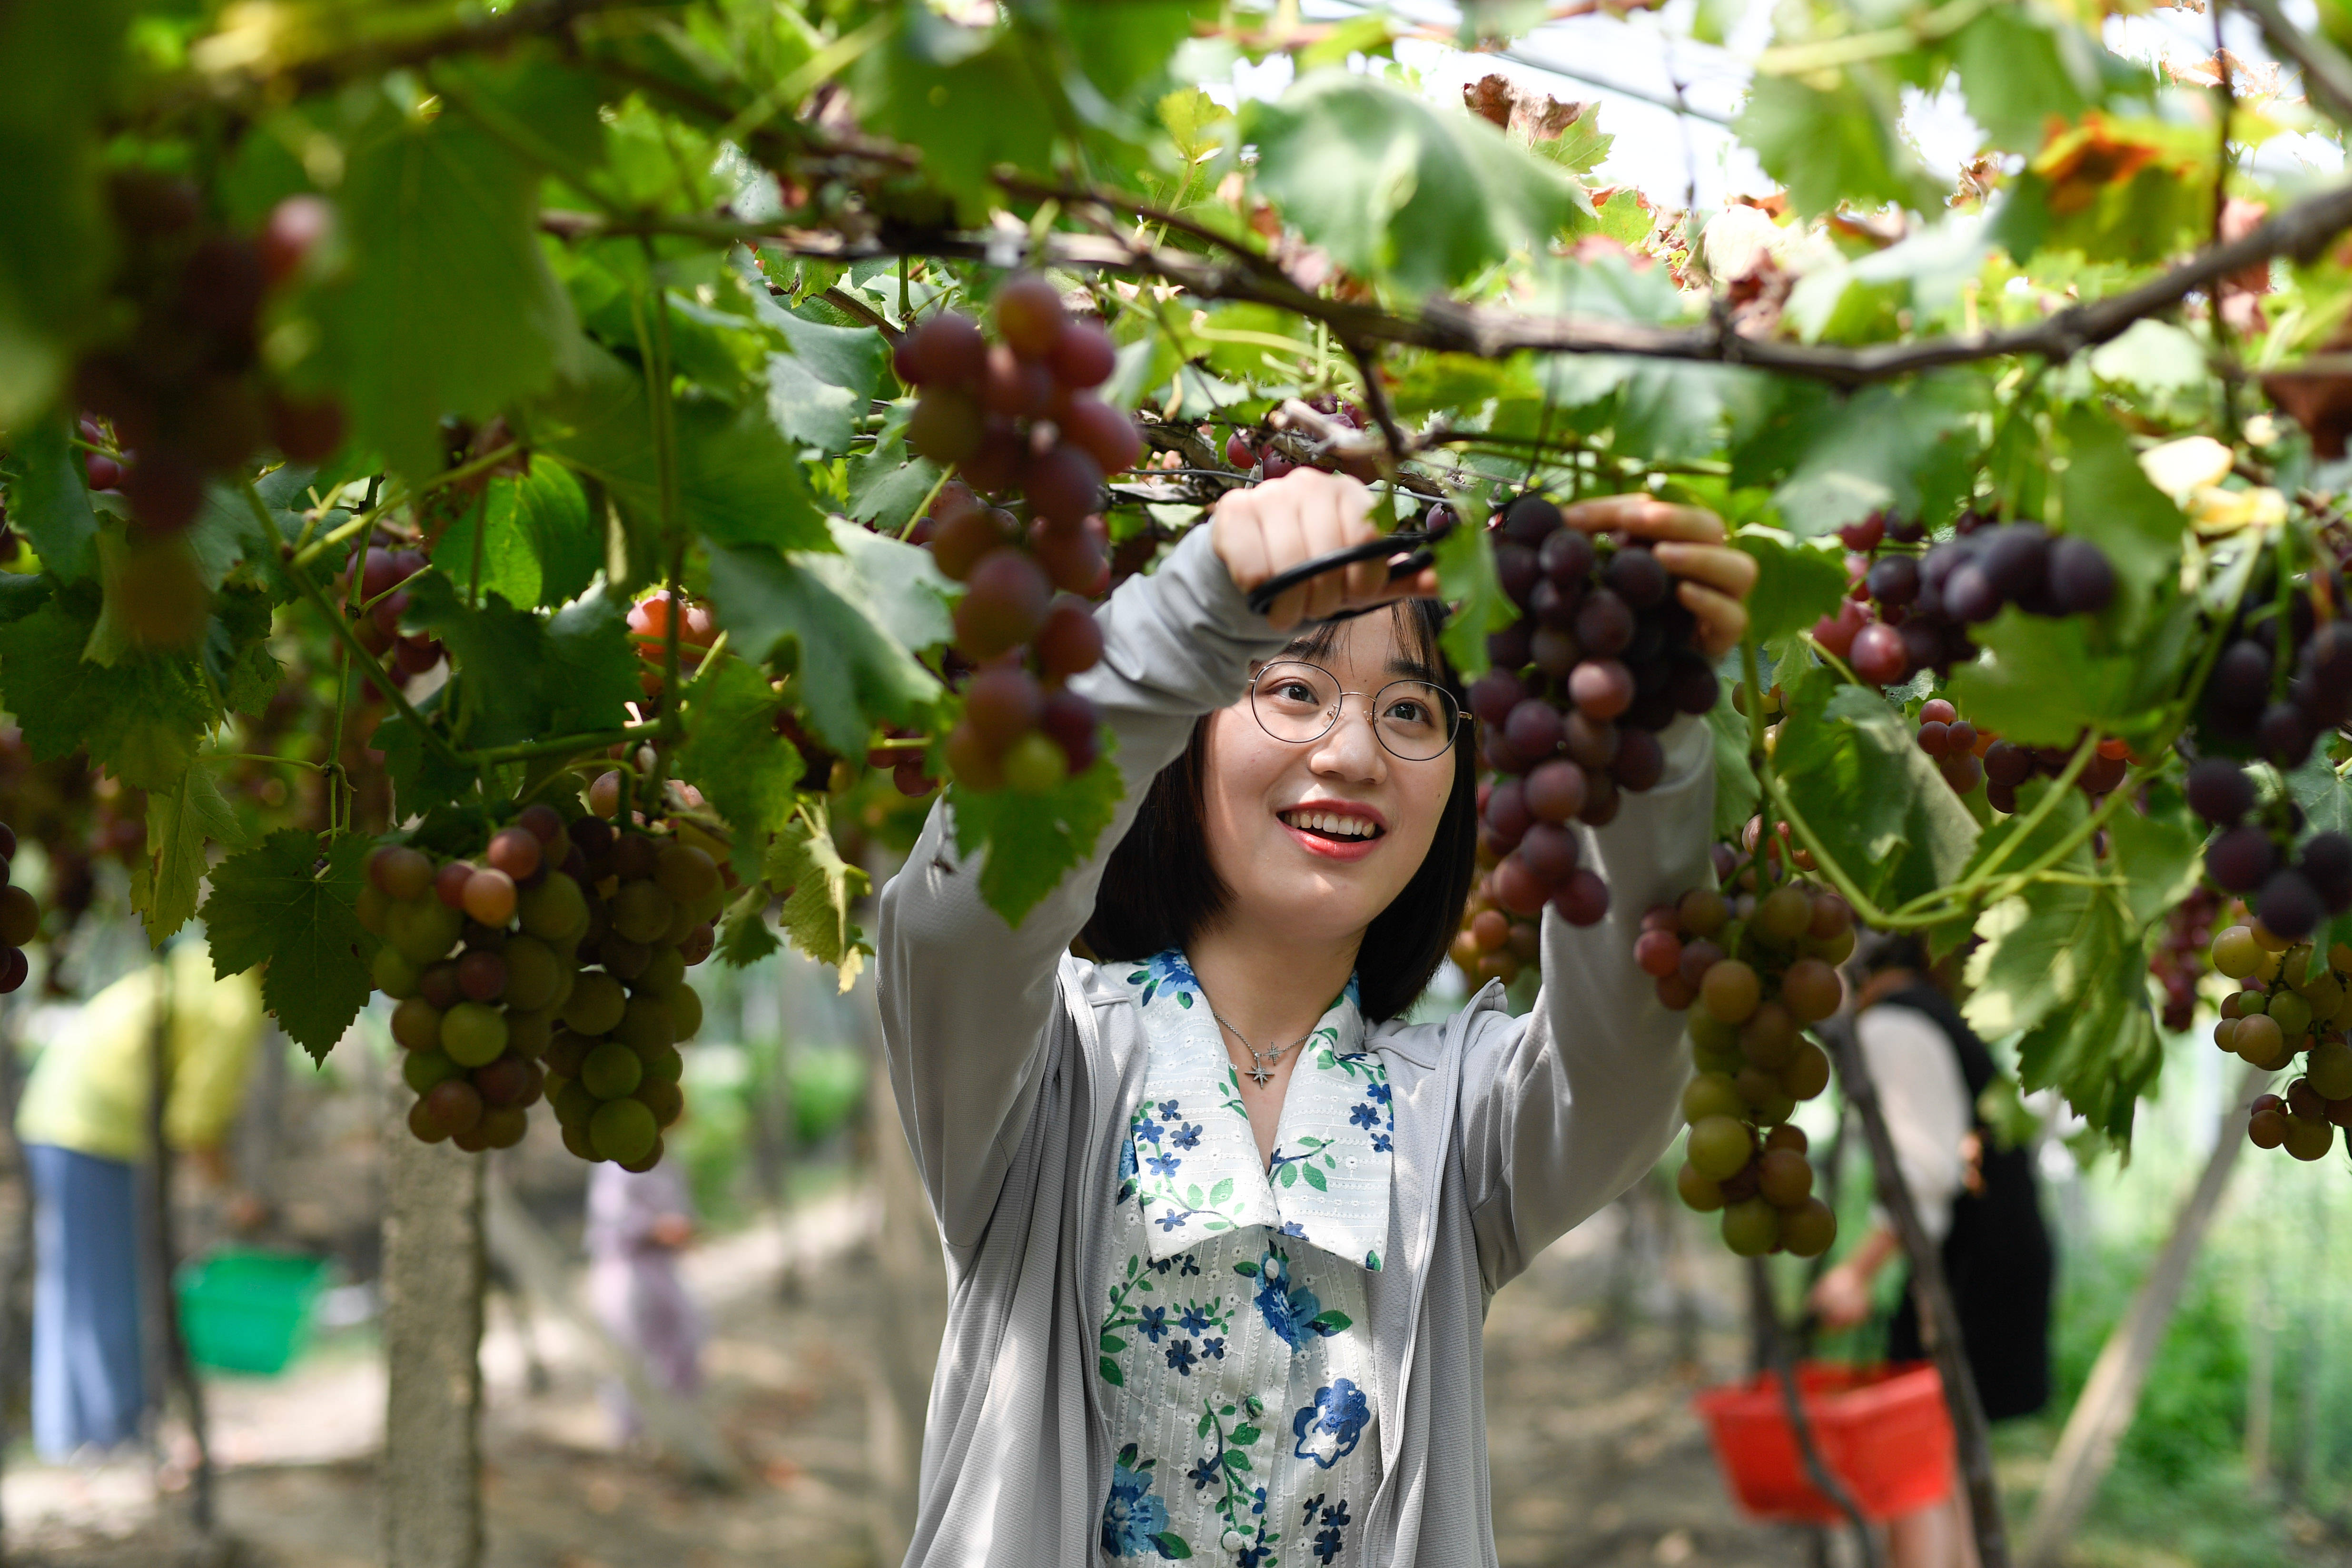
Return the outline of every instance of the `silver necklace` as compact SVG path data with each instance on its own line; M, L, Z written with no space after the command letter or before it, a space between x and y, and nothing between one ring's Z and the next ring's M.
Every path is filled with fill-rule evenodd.
M1253 1065L1247 1073L1262 1089L1271 1082L1275 1068L1287 1052L1313 1036L1313 1030L1293 1041L1262 1051L1254 1047L1239 1029L1226 1020L1211 1007L1212 1016L1253 1056Z

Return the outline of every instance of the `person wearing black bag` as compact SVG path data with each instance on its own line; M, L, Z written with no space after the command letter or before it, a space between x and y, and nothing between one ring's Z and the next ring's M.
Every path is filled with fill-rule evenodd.
M2049 1325L2054 1272L2054 1251L2042 1215L2031 1147L2002 1147L1979 1111L1979 1098L1997 1075L1996 1063L1950 999L1949 976L1930 968L1916 938L1882 938L1864 958L1869 976L1857 998L1856 1033L1878 1091L1903 1175L1929 1236L1937 1238L1969 1362L1986 1416L1996 1421L2039 1412L2050 1396ZM1883 1216L1844 1260L1822 1275L1809 1302L1825 1327L1855 1327L1872 1315L1874 1276L1901 1249ZM1889 1522L1889 1548L1895 1568L1964 1568L1975 1560L1957 1485L1941 1504ZM1926 1359L1916 1303L1907 1279L1888 1330L1887 1358L1895 1363Z

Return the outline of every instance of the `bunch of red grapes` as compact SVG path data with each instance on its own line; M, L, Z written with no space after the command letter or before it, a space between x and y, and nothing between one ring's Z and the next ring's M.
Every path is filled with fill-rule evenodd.
M142 170L116 174L108 192L124 262L111 282L116 304L131 323L121 344L90 353L78 367L75 387L82 405L95 416L83 426L91 487L121 491L140 528L152 533L177 532L194 519L207 476L239 476L266 445L298 462L322 459L341 444L344 420L333 400L307 400L263 384L257 336L261 309L269 292L289 282L331 225L331 207L316 197L296 195L278 204L257 236L233 233L208 215L194 184ZM110 440L97 421L111 424Z
M1093 765L1098 746L1093 706L1064 684L1099 660L1102 641L1087 601L1108 586L1107 535L1099 516L1105 477L1132 466L1142 448L1133 420L1092 394L1115 368L1115 346L1100 327L1069 317L1053 286L1036 277L1009 280L992 303L999 340L992 344L970 318L944 311L908 334L895 353L898 374L921 392L908 429L908 444L918 454L957 471L909 536L931 549L943 572L967 588L955 611L954 652L972 672L964 688L965 712L945 744L948 766L968 788L1042 792ZM919 759L886 747L901 789L924 783ZM1028 518L982 497L1018 489Z
M1449 948L1449 956L1472 988L1495 980L1510 985L1523 971L1538 964L1540 956L1540 925L1535 917L1515 915L1494 903L1486 877L1481 877L1467 903L1456 935Z
M2251 1108L2248 1133L2251 1142L2262 1148L2284 1147L2296 1159L2316 1162L2334 1147L2336 1128L2352 1128L2352 1049L2343 1032L2352 1022L2352 950L2337 944L2314 971L2314 949L2290 941L2260 923L2229 926L2213 938L2210 959L2216 971L2240 981L2244 988L2224 998L2213 1036L2218 1046L2268 1071L2287 1071L2301 1055L2304 1071L2291 1082L2284 1095L2264 1094Z
M1236 428L1227 434L1223 453L1227 464L1264 482L1279 479L1301 465L1346 474L1368 483L1379 477L1379 465L1370 458L1311 458L1302 464L1278 446L1272 432L1262 427L1251 433ZM1323 393L1306 400L1310 408L1357 432L1367 428L1367 418L1360 408L1332 393Z
M1848 663L1859 679L1878 685L1898 685L1921 669L1933 669L1940 677L1978 653L1968 628L1993 619L2009 603L2030 614L2055 617L2101 612L2112 600L2117 585L2112 565L2100 549L2084 538L2051 535L2036 522L1996 524L1971 511L1961 517L1953 538L1919 551L1926 531L1917 524L1875 513L1838 531L1848 550L1849 595L1838 612L1817 622L1812 635L1824 648Z
M2294 838L2302 814L2291 800L2280 799L2260 812L2254 781L2242 768L2227 758L2208 756L2190 765L2183 784L2190 809L2219 831L2205 850L2206 874L2221 891L2249 896L2263 928L2286 942L2310 936L2324 918L2352 909L2352 837L2334 831L2314 834L2297 848Z
M2063 774L2081 741L2079 737L2074 747L2030 747L2001 738L1991 738L1980 754L1989 803L2002 813L2015 812L2017 789L2036 776L2056 778ZM2121 784L2127 774L2130 759L2125 742L2110 737L2100 741L2076 779L2076 788L2093 797L2106 795Z
M1694 644L1696 621L1674 595L1674 580L1644 541L1628 538L1602 542L1565 525L1559 507L1539 494L1515 499L1496 519L1495 561L1500 583L1523 613L1520 622L1488 637L1493 667L1469 689L1485 765L1497 776L1481 789L1480 850L1496 862L1486 885L1493 903L1510 914L1533 917L1548 901L1571 925L1594 925L1608 911L1608 887L1595 873L1580 865L1570 821L1604 825L1618 810L1620 790L1648 790L1663 775L1664 755L1657 736L1678 714L1705 715L1716 703L1719 690L1712 666Z
M2221 911L2221 899L2212 890L2200 886L2170 912L2148 966L2166 995L2161 1015L2166 1029L2177 1032L2188 1030L2193 1021L2197 998L2196 987L2208 969L2207 950Z
M1843 993L1836 967L1855 946L1851 910L1834 893L1788 881L1759 896L1699 888L1645 915L1633 956L1670 1009L1697 1007L1687 1024L1698 1071L1685 1092L1681 1108L1690 1130L1676 1186L1685 1202L1697 1212L1720 1212L1723 1239L1741 1257L1784 1250L1807 1258L1825 1252L1836 1237L1835 1215L1814 1193L1804 1133L1787 1123L1796 1105L1823 1092L1832 1076L1829 1055L1803 1031L1838 1010Z
M411 1133L427 1143L447 1139L468 1150L512 1146L525 1135L528 1107L544 1096L552 1103L568 1148L578 1156L646 1170L662 1156L661 1133L683 1110L677 1043L700 1027L701 1002L684 980L685 968L709 956L725 891L723 873L707 853L673 837L622 832L595 815L567 821L552 805L538 803L490 837L480 863L460 858L437 864L420 849L386 844L372 855L357 913L363 925L384 939L373 971L376 988L394 999L393 1036L404 1050L403 1078L419 1096L408 1117Z

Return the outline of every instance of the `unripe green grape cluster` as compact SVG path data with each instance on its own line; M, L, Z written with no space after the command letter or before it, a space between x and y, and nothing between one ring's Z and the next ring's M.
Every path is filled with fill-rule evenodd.
M1805 1134L1787 1122L1798 1104L1822 1094L1831 1080L1831 1060L1804 1030L1836 1012L1843 991L1835 966L1852 954L1855 939L1850 909L1836 894L1788 881L1759 896L1699 888L1645 914L1633 955L1668 1008L1693 1009L1687 1025L1698 1071L1685 1090L1681 1108L1690 1130L1676 1187L1685 1202L1698 1212L1720 1212L1723 1239L1741 1257L1784 1250L1808 1259L1827 1251L1836 1235L1835 1214L1815 1195Z
M408 844L383 845L371 858L357 915L384 943L374 961L374 985L395 1002L391 1030L404 1051L403 1079L417 1096L407 1119L411 1133L427 1144L448 1140L469 1151L513 1146L526 1134L528 1107L545 1097L554 1107L568 1149L580 1157L648 1170L663 1155L661 1133L683 1110L677 1043L699 1029L702 1009L683 973L709 955L726 888L716 862L701 849L583 817L568 824L554 807L536 803L490 838L481 859L440 862Z
M2284 1148L2296 1159L2316 1162L2335 1147L2336 1128L2352 1128L2352 1046L2345 1032L2352 1024L2352 948L2337 943L2315 972L2309 944L2288 944L2260 924L2227 926L2215 936L2210 952L2212 967L2244 988L2223 999L2214 1032L2216 1045L2268 1071L2302 1068L2283 1094L2263 1094L2249 1111L2248 1137L2257 1147Z

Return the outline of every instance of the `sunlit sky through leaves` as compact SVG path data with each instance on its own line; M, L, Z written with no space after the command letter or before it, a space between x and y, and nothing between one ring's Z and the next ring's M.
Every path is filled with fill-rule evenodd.
M1745 101L1752 59L1769 39L1769 0L1749 0L1722 48L1691 42L1686 36L1696 0L1672 0L1659 14L1580 16L1546 25L1515 43L1507 54L1468 53L1420 38L1401 40L1395 51L1433 96L1457 99L1462 85L1496 72L1560 97L1600 101L1602 126L1616 141L1597 172L1601 182L1633 185L1669 205L1718 206L1728 196L1769 192L1774 186L1749 152L1736 143L1725 124ZM2110 18L2105 26L2107 46L2126 57L2193 67L2214 54L2210 15L2168 9L2143 16ZM1951 178L1981 143L1955 88L1931 97L1908 91L1905 126L1927 167ZM2266 141L2254 153L2259 167L2287 177L2332 172L2343 166L2343 151L2325 135L2286 134ZM1292 78L1290 60L1278 57L1255 67L1244 63L1210 89L1225 101L1277 95ZM2251 65L2271 58L2251 20L2231 13L2224 34L2231 53ZM1388 7L1391 15L1451 30L1459 12L1441 0L1406 0ZM1354 0L1307 0L1303 11L1312 19L1339 19L1371 8ZM2289 10L2308 26L2312 0L2290 0ZM1679 93L1694 113L1680 115L1671 107ZM2290 72L2286 91L2298 91Z

